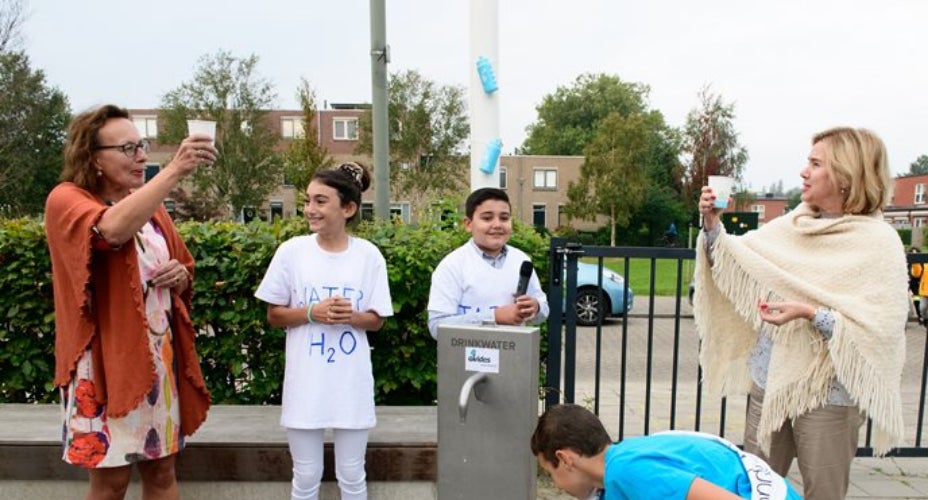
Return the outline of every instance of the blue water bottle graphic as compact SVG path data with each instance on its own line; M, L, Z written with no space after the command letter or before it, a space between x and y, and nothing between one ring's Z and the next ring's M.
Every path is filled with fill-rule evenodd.
M476 64L479 77L481 81L485 93L490 94L496 91L498 87L493 68L489 60L484 56L480 56L477 60Z
M496 138L489 141L486 146L480 167L480 171L486 174L492 174L494 171L500 155L501 153L502 143L500 139Z

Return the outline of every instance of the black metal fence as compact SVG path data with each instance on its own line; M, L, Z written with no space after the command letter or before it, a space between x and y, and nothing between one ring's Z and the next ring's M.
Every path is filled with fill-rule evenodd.
M703 393L701 369L698 364L698 341L693 325L688 295L695 254L693 249L666 248L583 246L552 237L550 251L548 343L546 365L546 405L580 402L590 407L621 440L627 435L645 435L667 429L691 429L715 433L737 441L742 438L744 413L747 398L713 398ZM634 295L634 308L617 318L604 320L608 313L601 310L597 324L591 327L578 327L576 304L578 288L578 263L580 258L599 267L595 284L599 307L608 306L609 299L603 290L604 259L611 259L610 268L625 278L629 276L632 259L648 261L649 288L643 290L624 287L625 303ZM894 456L928 456L928 449L922 446L928 366L928 331L913 321L907 330L907 357L903 382L903 402L908 437L904 446L893 451ZM675 292L671 297L656 295L657 270L659 266L666 272L673 269ZM863 441L857 452L858 456L872 456L871 425L869 421L862 435ZM928 272L928 253L908 254L908 264L924 263ZM588 279L583 288L588 290L593 286Z

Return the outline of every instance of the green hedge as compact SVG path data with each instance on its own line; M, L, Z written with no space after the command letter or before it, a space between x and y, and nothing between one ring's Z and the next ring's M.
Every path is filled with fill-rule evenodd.
M215 403L238 404L279 404L281 397L284 356L284 330L267 326L265 304L252 297L278 244L308 230L304 221L298 218L272 223L254 222L249 224L184 222L178 226L197 263L192 315L199 332L197 342L202 368ZM386 258L395 313L382 330L370 335L378 405L431 404L436 399L436 350L427 328L427 304L431 273L441 258L469 237L460 225L428 222L415 226L394 221L363 223L354 232L378 246ZM57 394L52 385L54 366L54 317L49 259L42 224L32 219L0 220L0 344L0 403L57 402ZM516 223L511 243L531 254L541 280L546 282L548 241L529 227Z

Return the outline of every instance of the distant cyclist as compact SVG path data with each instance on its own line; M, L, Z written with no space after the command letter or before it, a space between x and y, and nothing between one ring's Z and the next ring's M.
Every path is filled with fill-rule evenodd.
M663 238L663 242L664 246L676 246L678 235L677 228L674 222L670 222L667 230L664 234Z

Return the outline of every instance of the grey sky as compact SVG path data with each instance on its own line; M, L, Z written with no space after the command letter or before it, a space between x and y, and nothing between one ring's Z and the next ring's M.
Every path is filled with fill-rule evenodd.
M867 126L886 141L894 174L907 171L910 163L928 150L928 0L782 0L762 3L750 0L499 0L500 45L499 49L500 123L505 153L520 145L542 97L586 72L604 72L651 86L650 102L672 126L682 126L687 112L697 105L697 93L706 83L736 105L736 127L750 154L745 178L754 190L782 180L786 188L797 186L813 132L835 125ZM238 56L259 55L259 73L277 85L279 107L296 108L295 91L300 77L306 77L316 89L320 102L370 102L369 0L186 0L161 0L157 2L32 0L25 29L26 49L35 67L44 70L49 81L68 95L75 111L106 101L134 108L157 106L163 93L190 79L199 57L225 48ZM466 85L471 67L468 38L468 0L395 0L387 2L387 36L392 55L390 72L414 68L439 83Z

